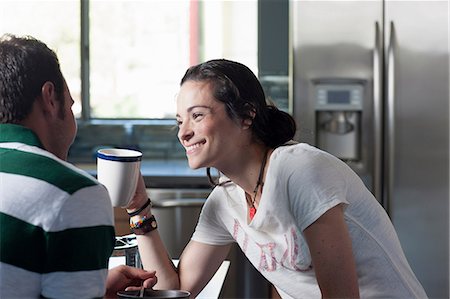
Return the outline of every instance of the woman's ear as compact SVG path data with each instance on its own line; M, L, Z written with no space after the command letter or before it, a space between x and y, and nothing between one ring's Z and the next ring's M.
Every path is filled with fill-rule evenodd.
M243 120L242 124L244 129L248 129L251 125L253 122L253 118L247 118Z
M244 128L246 129L250 127L252 125L254 117L256 116L256 113L253 108L249 113L250 117L243 119L243 122L242 123Z
M246 109L248 109L248 117L244 118L242 122L242 125L245 130L251 126L256 115L256 110L253 106L252 104L248 103L245 104Z

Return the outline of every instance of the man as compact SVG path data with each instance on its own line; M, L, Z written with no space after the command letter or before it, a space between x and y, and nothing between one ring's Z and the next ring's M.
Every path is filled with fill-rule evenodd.
M70 147L75 137L77 128L71 107L74 102L61 72L57 55L43 43L31 37L21 38L5 34L0 40L0 298L92 298L112 295L130 285L153 286L156 282L155 273L124 266L117 267L108 272L108 260L114 248L115 238L112 208L106 189L93 178L65 161Z

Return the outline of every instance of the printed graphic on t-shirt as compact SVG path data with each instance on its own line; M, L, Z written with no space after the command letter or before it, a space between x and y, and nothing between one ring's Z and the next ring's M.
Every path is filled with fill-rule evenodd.
M255 241L250 238L237 219L234 220L233 237L241 248L244 253L258 270L262 272L266 271L269 272L276 271L280 267L303 272L311 269L311 261L308 254L302 250L301 243L301 237L295 228L296 227L291 227L286 233L278 237L285 239L281 242L277 242L269 239L265 242L260 243ZM259 255L252 254L257 251Z

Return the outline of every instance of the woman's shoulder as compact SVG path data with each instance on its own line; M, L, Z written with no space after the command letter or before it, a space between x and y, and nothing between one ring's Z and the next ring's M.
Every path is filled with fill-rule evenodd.
M286 163L289 165L301 163L311 163L321 159L329 154L313 146L306 143L289 143L276 148L273 153L271 157L271 162L274 162L274 164L282 164Z
M274 149L274 154L277 155L286 155L290 154L307 153L307 154L318 153L323 152L323 151L316 147L307 143L292 141L292 140Z
M326 174L337 176L342 170L342 161L328 153L318 148L306 143L297 143L297 144L282 146L275 149L271 157L270 167L272 175L274 175L279 178L283 177L288 178L294 176L298 179L303 178L309 181L313 181Z

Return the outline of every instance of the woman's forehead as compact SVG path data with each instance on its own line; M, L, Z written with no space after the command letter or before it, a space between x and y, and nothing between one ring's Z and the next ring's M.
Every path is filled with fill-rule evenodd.
M209 83L205 82L197 81L186 81L181 87L179 92L177 96L177 109L184 107L184 109L188 109L186 106L198 105L205 105L209 106L221 103L216 99L214 98L213 91Z

